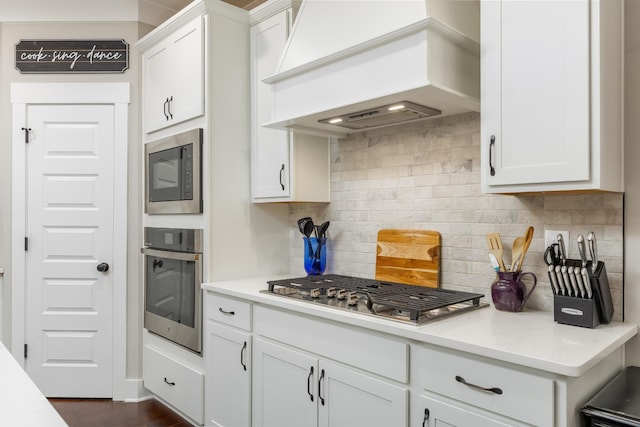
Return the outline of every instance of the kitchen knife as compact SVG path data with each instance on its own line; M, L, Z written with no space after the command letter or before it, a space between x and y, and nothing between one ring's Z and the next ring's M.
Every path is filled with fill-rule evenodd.
M581 271L581 267L575 267L574 269L575 279L577 283L579 290L580 291L578 296L579 296L586 299L587 295L586 289L583 283Z
M592 263L591 271L592 269L592 274L596 274L595 273L598 267L598 259L597 246L596 237L593 232L589 232L587 237Z
M572 290L572 289L568 273L568 268L566 265L562 265L564 266L561 266L561 272L564 285L566 291L565 295L567 296L571 296Z
M565 296L568 296L568 292L563 279L561 272L562 267L560 265L556 265L558 266L555 266L555 271L559 286L561 290L561 294Z
M565 266L566 264L567 255L566 251L565 244L562 234L558 234L557 239L557 240L559 247L559 251L560 257L562 261L562 265Z
M567 269L567 275L569 276L569 280L571 284L572 290L572 296L577 297L581 296L580 295L574 271L574 267L570 265Z
M555 266L553 265L548 265L548 270L552 286L553 291L555 295L561 295L561 291L559 287L558 280L556 276L555 270Z
M588 273L588 269L584 266L581 270L581 273L583 281L587 294L587 298L591 299L593 295L590 280Z
M582 263L582 268L587 267L588 259L587 260L586 250L586 246L583 234L579 234L577 238L578 247Z

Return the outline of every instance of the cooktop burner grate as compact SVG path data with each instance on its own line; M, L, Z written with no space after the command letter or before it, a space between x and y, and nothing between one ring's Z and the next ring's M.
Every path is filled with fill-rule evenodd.
M359 300L363 301L368 311L379 316L408 318L412 323L417 323L422 320L429 320L442 315L465 309L480 308L480 300L484 295L480 294L436 288L432 288L339 275L329 274L328 275L312 276L272 281L268 281L268 291L274 293L285 296L304 295L307 300L322 302L332 298L334 289L342 289L348 292L355 292Z

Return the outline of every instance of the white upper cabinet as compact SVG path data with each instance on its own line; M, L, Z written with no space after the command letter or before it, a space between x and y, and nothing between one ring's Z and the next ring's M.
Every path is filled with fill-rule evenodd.
M160 42L143 53L144 81L144 132L149 133L173 125L204 114L204 62L202 17L198 17Z
M272 121L273 98L271 85L261 81L275 72L286 44L292 19L292 8L287 8L270 17L259 22L251 27L251 92L252 99L251 138L252 172L252 198L254 202L329 202L329 141L327 137L294 134L290 131L268 128L261 125Z
M582 190L623 191L622 74L623 30L622 3L618 0L601 2L593 0L559 1L481 1L481 128L482 190L486 193L515 193Z

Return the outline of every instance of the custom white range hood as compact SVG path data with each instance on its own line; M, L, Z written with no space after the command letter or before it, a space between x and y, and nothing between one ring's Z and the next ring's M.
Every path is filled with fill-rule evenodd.
M263 81L272 85L273 105L272 121L263 125L275 128L288 129L304 133L342 137L349 133L441 115L448 115L480 110L479 5L478 0L305 0L302 4L276 73Z

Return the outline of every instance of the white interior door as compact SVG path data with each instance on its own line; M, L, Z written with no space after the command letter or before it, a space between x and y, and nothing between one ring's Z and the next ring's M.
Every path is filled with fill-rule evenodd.
M27 230L28 248L26 255L26 343L29 348L24 368L47 397L112 397L112 286L111 271L101 272L96 267L102 263L110 264L113 258L114 200L113 184L114 128L114 105L47 105L27 105L26 122L30 129L26 153Z

